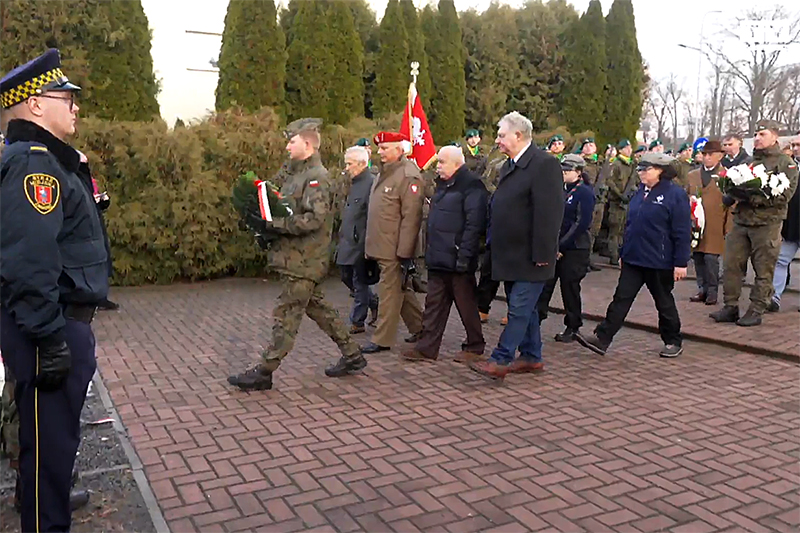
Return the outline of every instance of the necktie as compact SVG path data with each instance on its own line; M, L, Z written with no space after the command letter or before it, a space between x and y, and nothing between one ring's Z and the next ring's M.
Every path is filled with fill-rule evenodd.
M514 160L510 158L507 165L508 167L508 172L512 172L515 168L516 164Z

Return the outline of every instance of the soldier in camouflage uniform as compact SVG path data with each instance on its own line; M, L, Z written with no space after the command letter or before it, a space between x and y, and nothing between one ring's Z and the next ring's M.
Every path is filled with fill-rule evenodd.
M752 193L733 192L722 202L729 206L735 201L733 229L726 236L724 253L723 296L724 307L710 315L716 322L733 322L741 326L756 326L761 324L763 315L769 304L773 289L772 285L775 266L780 252L782 224L787 214L788 204L798 186L798 168L796 162L781 151L779 144L779 125L770 119L757 122L752 166L763 164L768 174L784 173L791 184L782 194L766 198L756 190ZM745 315L740 318L738 304L749 259L752 263L755 274L755 281L750 293L750 305Z
M619 264L619 253L622 241L628 204L638 185L638 177L635 164L631 158L632 147L628 139L623 139L618 143L619 154L612 164L610 177L607 181L608 201L608 247L610 264L615 265Z
M327 376L337 377L362 370L368 364L359 351L359 347L351 338L345 325L334 308L326 302L320 285L327 274L333 222L330 175L321 162L319 152L320 138L317 130L321 123L319 119L302 119L287 125L289 162L282 170L285 174L280 194L289 201L294 214L284 218L275 218L271 226L282 237L272 243L268 255L270 269L280 274L282 291L273 312L274 320L270 345L262 354L262 360L241 374L230 376L227 382L244 390L263 390L272 388L272 375L293 347L303 315L307 315L335 342L342 354L339 361L325 370Z

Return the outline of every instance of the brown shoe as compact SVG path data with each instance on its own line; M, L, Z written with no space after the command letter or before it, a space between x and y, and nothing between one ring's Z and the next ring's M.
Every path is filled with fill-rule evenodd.
M502 318L501 317L500 323L502 326L506 326L508 324L508 320L507 316Z
M352 335L364 333L366 330L364 326L361 326L351 325L349 332Z
M438 357L430 357L416 350L409 350L402 353L401 356L404 359L410 361L421 361L432 362L436 361Z
M476 361L483 359L483 354L479 354L462 350L455 355L454 360L455 362L469 364Z
M484 360L482 361L476 361L469 364L469 368L475 372L489 378L499 380L503 380L509 369L509 365L499 365L493 361L489 360Z
M706 294L702 292L699 292L694 295L692 295L689 299L690 302L698 303L699 302L705 302L706 300Z
M541 362L532 362L521 358L517 358L509 365L508 372L511 373L539 373L544 372L544 364Z
M482 323L487 323L489 319L489 314L487 313L479 313L480 321Z

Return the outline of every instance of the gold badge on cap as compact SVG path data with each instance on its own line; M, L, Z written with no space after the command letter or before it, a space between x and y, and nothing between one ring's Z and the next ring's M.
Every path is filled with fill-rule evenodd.
M55 177L45 174L30 174L25 177L24 182L25 193L27 198L30 203L40 214L45 215L53 211L56 207L60 198L60 183Z

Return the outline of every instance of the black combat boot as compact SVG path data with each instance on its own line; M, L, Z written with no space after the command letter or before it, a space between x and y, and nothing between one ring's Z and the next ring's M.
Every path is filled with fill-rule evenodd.
M743 317L739 318L736 322L737 326L749 327L761 325L762 321L762 315L756 312L751 309L749 309Z
M563 333L559 333L555 335L555 341L565 343L569 343L574 342L577 338L578 330L572 329L567 326Z
M258 390L270 390L272 387L272 371L267 370L262 363L258 363L244 372L237 375L231 375L228 379L228 383L245 391Z
M709 315L715 322L720 323L735 323L739 318L739 307L726 305L717 311L710 314Z
M356 356L348 357L342 356L336 363L326 368L325 371L326 376L331 377L343 377L343 376L359 372L367 366L367 360L360 354L354 355Z

